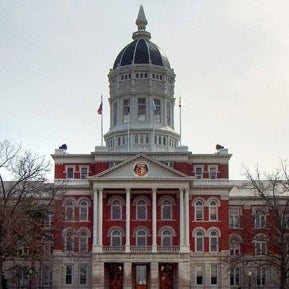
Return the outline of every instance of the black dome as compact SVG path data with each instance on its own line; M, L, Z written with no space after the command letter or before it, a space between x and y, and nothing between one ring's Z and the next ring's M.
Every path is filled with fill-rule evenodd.
M135 40L129 44L124 48L122 50L118 55L114 63L113 70L119 66L124 66L132 64L151 64L165 67L170 68L169 62L167 58L161 51L159 47L152 42L146 39L141 38Z

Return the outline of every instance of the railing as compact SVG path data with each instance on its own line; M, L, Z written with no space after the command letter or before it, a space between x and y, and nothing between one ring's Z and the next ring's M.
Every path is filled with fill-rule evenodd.
M126 252L133 253L153 253L152 246L131 246L129 247L129 251L126 251L126 247L124 246L103 246L102 249L103 252L117 252L122 253ZM180 251L180 247L178 246L157 246L156 254L157 253L177 253Z

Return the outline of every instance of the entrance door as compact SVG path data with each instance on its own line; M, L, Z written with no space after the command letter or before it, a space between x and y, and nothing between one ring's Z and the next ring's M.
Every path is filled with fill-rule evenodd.
M173 265L171 264L160 264L159 268L160 284L160 289L173 289L174 274L173 269Z
M148 265L146 264L137 264L134 269L135 271L135 289L147 289L148 287L148 270L149 272Z
M110 264L109 267L109 289L122 289L123 271L123 265L121 264Z

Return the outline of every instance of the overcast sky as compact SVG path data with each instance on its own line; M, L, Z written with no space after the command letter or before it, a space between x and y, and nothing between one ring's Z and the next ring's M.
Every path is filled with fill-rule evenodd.
M193 153L214 153L217 143L224 145L232 154L230 176L233 180L243 178L243 166L252 168L258 164L262 170L270 171L277 167L280 159L288 159L289 137L289 72L289 0L145 0L141 1L125 0L119 1L105 0L0 0L0 96L1 100L0 139L8 139L47 157L61 144L67 143L69 153L91 153L96 145L100 145L100 117L96 112L102 93L104 97L104 131L108 131L108 100L109 95L107 75L117 55L124 46L132 41L132 33L137 30L135 22L141 3L149 23L147 29L152 35L152 41L158 45L167 56L176 74L175 97L181 96L184 104L182 110L182 144L188 146ZM175 128L179 132L179 112L176 106Z

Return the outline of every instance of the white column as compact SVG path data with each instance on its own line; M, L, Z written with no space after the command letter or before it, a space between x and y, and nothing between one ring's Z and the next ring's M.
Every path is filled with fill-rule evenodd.
M102 227L103 223L103 188L99 189L99 200L98 205L99 203L98 218L98 243L100 247L101 248L102 248L103 242L102 243L103 226Z
M97 241L98 235L98 196L96 188L93 192L93 247L95 247L98 243L98 239Z
M156 201L156 188L153 188L152 191L152 226L153 231L152 234L152 252L157 252L157 214L156 210L157 206Z
M187 187L185 190L185 245L189 247L190 232L190 228L189 213L189 190Z
M127 188L126 191L126 248L126 252L129 252L130 250L130 188Z
M181 188L180 190L179 188L179 192L180 208L180 226L180 244L181 248L183 247L184 243L184 212L184 203L183 192L183 188Z

